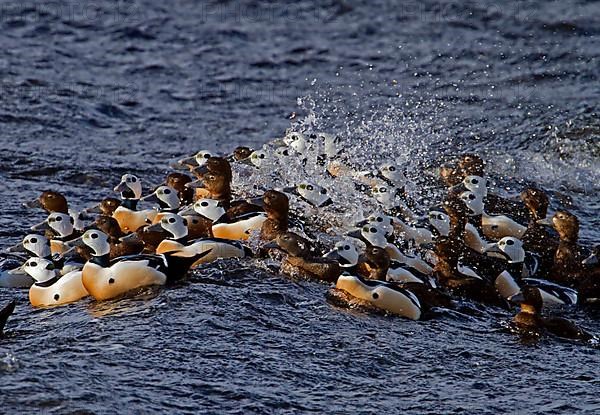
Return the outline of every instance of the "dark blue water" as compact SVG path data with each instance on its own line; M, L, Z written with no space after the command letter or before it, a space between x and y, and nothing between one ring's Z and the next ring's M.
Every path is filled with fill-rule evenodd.
M441 158L468 150L480 151L490 162L490 172L509 195L531 179L550 191L554 208L567 207L581 217L583 242L599 242L600 175L599 60L600 3L591 1L425 2L362 1L222 2L148 0L135 2L4 2L0 4L0 169L1 187L0 249L17 242L32 224L45 218L41 212L25 210L20 205L48 187L64 191L74 207L82 208L108 194L124 172L136 173L148 184L158 183L173 158L204 148L223 153L241 144L257 147L283 134L286 128L325 130L343 136L346 150L368 164L391 156L406 165L413 180ZM166 413L330 413L599 413L597 369L600 359L596 348L548 339L528 345L501 329L509 314L489 308L472 317L449 313L429 321L415 322L338 310L324 302L325 285L295 281L264 271L260 263L232 261L202 268L179 287L148 291L128 300L98 303L87 300L62 308L34 310L28 304L26 291L0 289L0 303L17 296L19 304L0 346L0 407L2 413ZM600 333L596 315L578 310L568 315L593 332Z

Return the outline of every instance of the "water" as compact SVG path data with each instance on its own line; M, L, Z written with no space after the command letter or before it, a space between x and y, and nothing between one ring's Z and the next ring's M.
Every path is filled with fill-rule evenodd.
M160 2L149 0L129 4L92 2L10 3L0 4L0 71L2 83L0 175L3 181L0 249L17 242L31 224L43 220L44 214L20 206L46 188L61 189L79 209L108 194L123 172L137 173L147 184L159 182L172 159L202 148L224 152L240 144L259 147L290 128L323 130L342 135L347 151L368 164L386 154L400 160L415 181L439 159L471 149L486 155L499 191L514 195L526 181L536 181L552 194L553 208L567 207L581 217L583 242L599 242L600 125L598 121L598 34L600 7L597 2L446 2L330 1L317 8L310 2ZM5 413L205 412L210 413L375 412L436 413L597 413L599 388L594 369L600 361L596 348L548 339L529 345L502 330L509 313L486 308L473 317L444 312L434 320L419 322L338 310L324 302L325 285L294 281L266 271L259 263L230 261L203 268L178 287L145 291L134 298L98 303L87 300L58 309L34 310L27 303L27 291L0 289L0 303L16 296L19 304L0 347L0 406ZM568 314L593 332L600 333L595 314L580 311ZM271 179L261 172L256 179L263 183ZM283 177L295 174L293 164Z

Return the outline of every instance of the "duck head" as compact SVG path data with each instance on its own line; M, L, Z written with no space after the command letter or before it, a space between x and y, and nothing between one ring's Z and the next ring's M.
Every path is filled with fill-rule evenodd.
M574 243L577 242L579 230L579 221L577 217L569 212L565 211L557 211L552 217L551 222L554 228L557 232L561 240ZM544 219L538 221L538 223L546 223Z
M405 186L406 182L406 177L404 173L401 168L397 165L393 163L385 163L380 166L378 170L378 176L388 182L397 187L401 187Z
M333 202L328 194L327 189L316 184L311 182L302 182L292 189L283 189L289 191L297 195L302 199L311 205L315 207L323 207L331 205Z
M35 257L46 258L52 256L51 251L50 242L45 236L37 234L29 234L24 237L22 243L22 247L31 255Z
M462 173L463 177L471 175L479 176L484 177L485 173L486 162L477 154L463 154L458 161L458 166Z
M442 182L446 187L450 188L457 185L461 183L462 179L461 171L457 167L450 164L444 164L440 166L439 173L440 178Z
M114 238L120 238L124 236L124 234L121 229L117 220L110 216L100 215L102 216L97 217L94 223L95 227L99 230Z
M521 311L522 313L533 314L535 315L540 314L543 306L543 298L541 293L538 288L531 286L525 286L521 288L520 292L508 298L508 300L512 302L520 305Z
M178 196L176 190L168 186L160 186L151 194L140 199L143 201L153 202L157 203L162 211L173 211L177 210L180 206L180 201Z
M361 221L356 224L359 227L363 227L372 224L383 229L388 239L393 238L394 233L393 218L381 212L375 212L367 217L365 220Z
M387 251L383 248L375 246L368 246L365 252L365 256L366 262L371 268L371 273L370 278L385 281L386 277L390 264L390 257Z
M66 237L72 234L74 230L74 219L70 215L58 212L54 212L49 215L45 221L30 228L35 231L49 229L54 232L53 233L59 237Z
M254 150L248 147L244 146L239 146L234 149L234 150L231 156L230 161L240 162L248 159L251 155Z
M297 132L289 132L283 139L284 143L290 147L296 152L300 154L304 154L306 152L308 145L307 141L303 133Z
M215 222L223 216L226 212L220 201L212 199L207 199L203 198L196 201L191 207L179 213L182 215L186 215L196 213L201 216Z
M501 239L496 243L492 244L487 248L486 248L485 252L494 252L499 254L506 260L510 263L522 263L525 259L525 252L522 241L516 238L507 236Z
M58 273L52 261L42 258L30 258L23 264L22 269L35 280L37 284L42 284L50 282L56 279L58 275Z
M358 251L353 243L349 239L345 239L337 242L332 250L324 255L324 257L337 261L341 267L348 268L352 267L357 265L359 260L359 255Z
M68 204L65 196L59 192L48 190L43 192L39 197L31 201L24 204L26 207L33 208L41 208L45 210L49 213L53 212L68 213Z
M190 203L193 199L194 191L184 186L188 183L192 181L191 177L186 174L181 173L177 172L172 172L167 175L165 179L164 185L168 186L176 190L181 203L184 204Z
M305 258L310 255L310 243L308 240L293 232L284 232L277 236L275 240L264 247L267 248L273 248L277 247L294 257L300 257Z
M140 179L136 176L132 174L124 174L122 177L120 182L114 189L115 192L120 193L122 200L130 199L137 200L141 198L142 194L142 187Z
M482 215L484 211L484 205L483 198L477 195L471 191L466 191L461 193L459 197L463 201L470 211L469 215L473 216Z
M91 249L93 256L99 257L106 256L110 255L110 244L108 235L101 231L97 229L90 229L85 232L82 236L78 238L68 242L67 245L71 247L81 246L83 244Z
M523 202L531 214L533 218L537 220L546 218L549 205L549 201L548 197L544 191L538 188L532 187L527 187L520 193L520 197Z
M204 165L208 159L212 156L211 152L207 150L201 150L192 156L181 159L176 162L182 166L189 168L193 168Z
M263 194L262 201L263 206L267 214L270 219L283 220L287 220L288 215L289 211L289 200L288 196L284 193L276 190L268 190Z
M104 199L97 205L87 209L83 211L86 213L96 213L107 216L112 216L116 209L121 205L121 201L115 198L109 197Z
M450 219L448 215L443 211L443 208L437 209L431 210L428 214L428 220L433 227L437 230L440 235L445 236L449 235L450 225Z
M148 231L152 231L157 230L161 228L168 232L170 236L169 240L170 239L177 240L182 240L186 238L188 234L187 220L177 214L173 213L165 213L161 218L160 222L149 227L148 226Z
M380 224L371 223L364 226L360 229L348 233L348 236L361 240L368 245L379 246L377 247L385 248L388 244L386 233L384 229Z

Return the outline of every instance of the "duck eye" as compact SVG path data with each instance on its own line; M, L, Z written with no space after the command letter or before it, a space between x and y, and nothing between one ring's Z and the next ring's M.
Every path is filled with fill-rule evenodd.
M171 193L172 192L168 189L165 189L164 192L164 194L168 194L167 195Z
M187 220L186 220L184 217L182 221L184 226L187 226L188 224Z
M203 156L203 158L207 159L211 157L212 156L208 153L205 153Z
M346 245L342 248L345 248L343 249L347 251L350 250L350 246L348 245Z
M478 179L472 179L471 182L473 184L477 184L479 183Z
M397 169L393 166L390 166L389 169L389 171L393 172Z
M30 262L29 265L31 267L36 267L37 265L37 263L35 262Z
M28 241L33 244L37 243L37 238L32 238Z
M137 178L135 177L131 177L131 182L135 183L136 181L137 183Z
M260 159L264 159L265 158L265 154L260 154L259 157Z
M382 193L386 193L387 192L387 188L383 188L383 187L378 190Z
M199 223L198 219L192 219L192 223L194 224L198 224Z
M327 190L325 189L323 189L319 192L322 194L326 194L327 192Z
M314 189L312 185L308 185L307 187L306 185L306 189L310 191L312 191Z
M469 194L468 196L469 200L474 200L476 198L474 194Z
M58 216L60 217L56 217L54 220L58 222L62 221L62 217Z
M373 227L368 230L372 233L377 233L377 229Z
M91 236L92 239L96 239L100 236L96 233L92 233Z
M468 156L464 158L465 162L466 160L467 162L472 160L471 157Z
M507 239L506 244L510 246L510 245L514 245L514 241L512 240L508 240Z
M171 224L176 222L176 219L172 217L168 219L168 222L171 223Z
M383 223L383 218L382 217L378 217L377 216L376 221L381 223L382 221Z
M202 202L199 204L203 207L208 207L209 205L209 203L205 201L203 202Z

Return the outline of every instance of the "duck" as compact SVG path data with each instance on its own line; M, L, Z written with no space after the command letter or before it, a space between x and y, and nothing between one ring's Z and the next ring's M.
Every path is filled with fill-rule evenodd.
M310 241L293 232L285 232L277 236L274 241L264 246L264 248L278 248L282 250L287 254L281 265L280 271L285 274L292 276L298 276L309 279L313 279L326 282L335 282L341 273L342 269L339 263L335 260L325 257L312 256L311 251L311 246Z
M69 243L73 245L86 244L92 251L92 257L84 266L82 272L82 283L91 296L100 301L106 300L122 296L131 291L145 287L160 285L179 280L184 277L191 265L205 256L206 252L190 257L166 253L162 255L150 254L143 254L120 257L113 260L109 260L110 250L110 245L108 236L100 230L90 229L79 238Z
M24 207L35 208L42 208L49 214L55 212L67 214L73 218L73 225L75 229L79 231L83 230L84 226L83 220L85 219L85 214L69 208L66 197L62 193L51 190L46 190L41 193L39 197L29 202L24 203Z
M73 271L61 276L59 272L54 266L52 261L42 258L29 258L22 267L35 281L29 291L29 299L32 306L37 307L46 307L63 305L78 301L83 298L89 295L83 284L82 279L82 271Z
M156 188L154 192L140 199L141 201L158 203L157 213L151 223L158 223L165 212L177 212L180 207L180 199L175 189L165 185L161 185Z
M68 250L65 244L68 241L77 238L81 233L75 230L73 225L74 221L70 215L58 212L54 212L49 214L45 221L31 227L30 229L34 231L39 231L44 230L50 241L51 250L52 254L62 254Z
M434 274L439 284L455 295L498 306L507 307L506 300L499 295L494 285L495 281L506 267L504 263L498 258L492 258L471 249L465 243L465 228L467 212L467 207L461 199L452 197L445 200L443 206L451 222L448 236L437 238L434 248L434 252L437 258L434 268Z
M530 219L526 230L521 239L525 250L537 254L539 258L539 274L545 276L549 274L552 268L554 260L554 254L558 247L558 236L551 226L540 224L539 221L546 219L548 213L549 199L545 192L541 189L530 186L524 189L520 194L521 199L530 212Z
M221 202L213 199L199 199L194 203L192 207L181 212L181 214L187 214L191 212L197 213L200 217L203 224L208 228L209 236L213 236L217 238L235 240L244 240L248 239L253 231L259 231L268 216L263 212L252 212L241 215L234 218L230 218L227 212L223 207Z
M359 230L353 231L347 234L349 236L360 240L368 246L372 245L385 249L389 254L391 259L396 262L399 266L405 269L412 269L421 274L428 275L432 275L434 269L426 262L417 256L408 255L401 251L395 244L388 242L385 231L381 226L374 223L370 223L372 224L365 226Z
M171 213L166 213L158 224L152 226L161 227L170 235L159 244L156 250L156 254L168 254L172 256L183 257L187 258L198 257L197 261L193 262L191 266L192 267L224 258L243 258L249 256L253 256L251 250L238 241L214 237L212 238L202 238L191 241L187 240L188 232L186 220L177 214Z
M117 220L123 232L128 233L134 232L140 228L152 222L157 214L157 210L151 209L137 211L137 204L142 195L142 187L140 179L136 176L132 174L124 174L121 179L120 183L115 187L114 191L121 194L122 201L120 206L116 208L112 216Z
M575 215L565 210L557 210L551 218L546 218L538 220L538 224L545 224L552 225L559 236L559 243L554 255L553 265L550 274L549 279L558 283L573 286L583 279L589 272L582 262L589 256L589 251L578 244L579 232L579 220Z
M510 298L511 301L520 305L520 310L513 319L512 323L516 330L522 334L540 336L545 333L549 333L558 337L562 338L585 341L591 340L595 337L565 318L553 316L549 317L542 316L543 301L542 296L538 288L530 286L524 286L521 291Z
M411 275L394 278L390 272L393 261L391 261L389 255L385 249L373 246L368 246L365 252L365 260L368 264L371 270L367 278L372 279L397 283L402 287L410 290L418 298L423 310L427 311L434 307L442 307L449 308L453 306L452 302L449 296L438 290L434 280L426 277L421 279Z
M495 283L496 288L502 297L508 299L519 292L521 285L525 285L535 287L540 291L544 306L563 305L576 305L578 301L578 292L571 288L562 286L540 278L535 278L538 265L538 261L536 257L532 256L523 249L523 242L513 237L504 237L488 249L488 252L499 253L506 262L506 269L496 278Z
M484 205L482 195L477 195L471 191L461 192L460 197L470 209L469 222L487 238L494 240L498 240L506 236L512 236L520 239L528 228L504 215L500 215L492 216L487 214L484 210Z
M16 305L16 299L15 301L14 299L10 301L0 309L0 338L4 336L4 329L6 325L8 318L11 316L15 309Z

